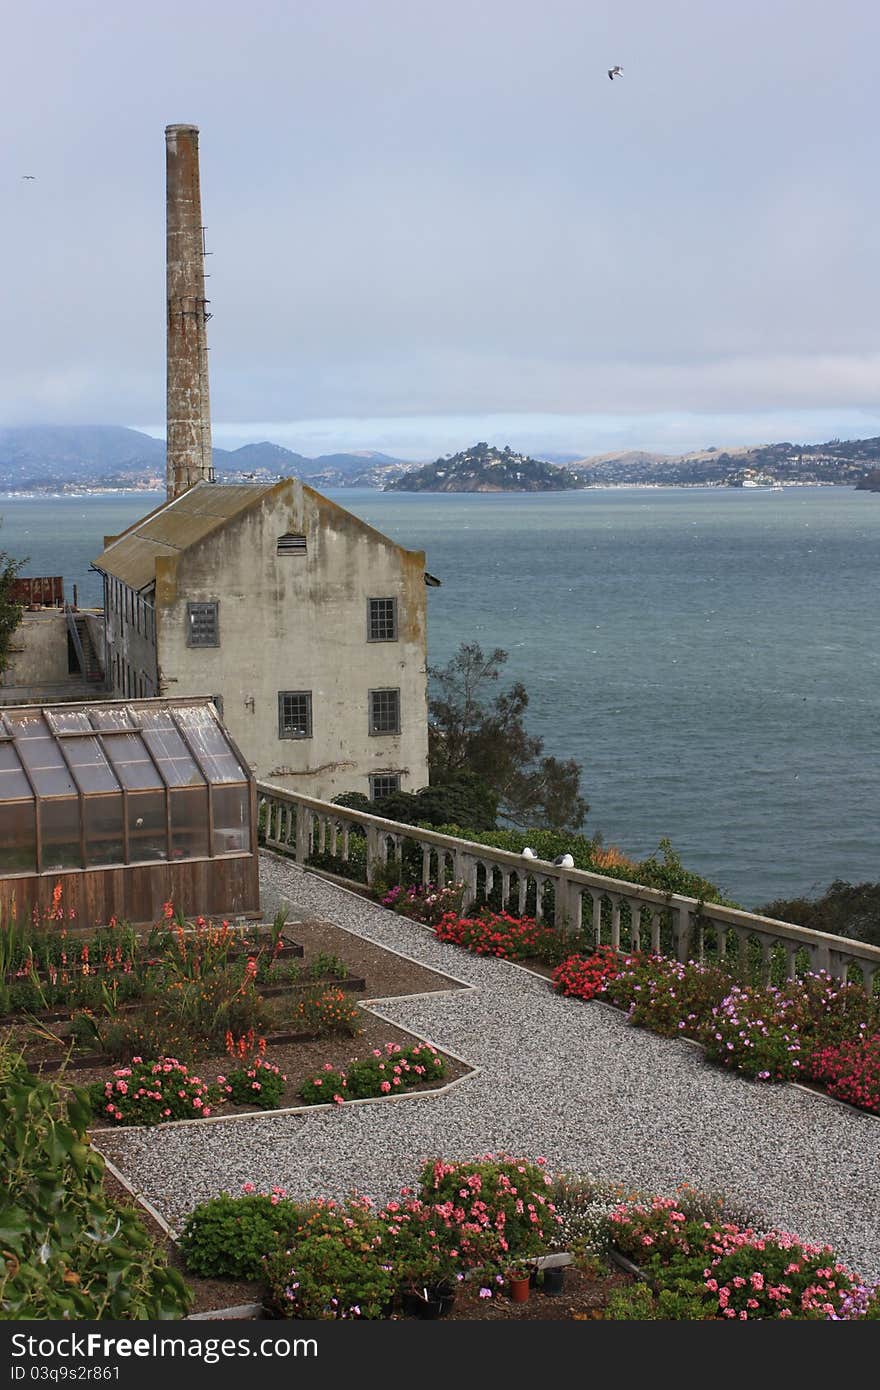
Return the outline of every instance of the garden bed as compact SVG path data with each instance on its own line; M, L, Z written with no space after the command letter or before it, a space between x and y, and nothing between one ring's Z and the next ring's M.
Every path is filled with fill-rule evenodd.
M374 999L462 988L458 982L326 922L297 923L297 933L303 945L305 966L322 955L335 955L344 960L357 984ZM303 1105L299 1092L304 1082L321 1073L326 1065L344 1069L354 1060L369 1057L374 1049L393 1042L406 1049L419 1040L412 1034L380 1019L366 1007L358 1010L359 1033L354 1037L345 1035L281 1034L267 1037L266 1060L278 1066L287 1078L279 1103L280 1109ZM78 1088L110 1079L116 1064L91 1057L71 1058L69 1084ZM219 1052L195 1062L189 1069L209 1082L234 1066L229 1057ZM441 1051L445 1066L440 1086L446 1086L472 1071L466 1063ZM230 1116L254 1113L269 1114L273 1112L225 1103L211 1115ZM32 1049L29 1065L49 1072L61 1065L57 1058L38 1059ZM406 1088L405 1094L422 1094L438 1086L425 1083ZM334 980L333 987L343 987L343 982ZM95 1127L101 1126L100 1118L96 1117Z

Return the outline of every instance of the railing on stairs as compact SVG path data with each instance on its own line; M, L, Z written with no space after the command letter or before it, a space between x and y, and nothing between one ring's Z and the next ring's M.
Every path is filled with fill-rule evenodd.
M880 947L820 932L748 912L576 869L569 869L425 829L388 820L306 796L268 782L257 781L263 844L305 865L315 855L330 854L344 866L351 860L355 837L365 858L367 880L407 847L416 847L416 876L423 885L463 883L471 899L500 887L502 903L512 902L521 914L529 903L536 920L547 920L551 899L553 924L563 933L587 932L595 945L659 951L669 944L678 960L696 959L736 965L748 958L757 961L759 978L768 983L775 963L790 980L805 969L824 970L842 981L855 974L870 991L880 979Z

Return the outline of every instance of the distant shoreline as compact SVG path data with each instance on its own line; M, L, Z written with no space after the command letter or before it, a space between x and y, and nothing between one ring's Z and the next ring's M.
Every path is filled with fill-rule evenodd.
M660 483L659 482L596 483L576 489L549 489L538 491L527 489L468 490L454 491L408 490L336 486L326 489L335 493L356 492L373 492L379 495L461 497L522 496L545 498L551 495L569 495L573 492L581 493L642 490L661 491L683 490L687 491L744 492L780 490L767 484L745 489L739 486L723 483ZM20 499L29 500L79 500L98 497L142 496L151 498L164 495L164 489L120 488L87 488L75 491L53 492L40 489L9 489L0 491L0 501ZM784 481L778 485L784 490L821 489L843 489L858 490L853 482L809 481Z

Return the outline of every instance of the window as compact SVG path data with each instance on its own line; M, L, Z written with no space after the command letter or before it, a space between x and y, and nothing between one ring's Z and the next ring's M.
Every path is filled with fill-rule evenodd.
M278 538L277 545L277 555L305 555L307 551L307 539L305 535L299 535L287 533Z
M369 731L370 735L395 734L400 732L400 689L379 689L369 691Z
M187 645L191 647L220 647L218 614L219 604L215 602L187 603Z
M400 773L384 773L369 776L370 794L371 800L375 800L400 790Z
M281 691L278 696L279 706L279 738L308 738L312 736L312 697L309 691Z
M398 637L397 624L397 599L391 598L368 598L368 641L396 641Z

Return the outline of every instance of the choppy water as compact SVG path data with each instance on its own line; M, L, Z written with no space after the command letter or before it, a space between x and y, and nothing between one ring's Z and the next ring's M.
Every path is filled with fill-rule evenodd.
M332 496L402 544L427 551L427 566L443 583L429 594L429 660L442 665L464 639L508 650L507 676L523 680L530 695L529 726L544 738L546 752L582 762L590 813L586 828L640 857L668 835L688 865L706 874L746 906L824 887L834 878L880 880L880 496L846 489L793 489L784 491L624 489L541 495L448 496L347 490ZM61 573L78 584L80 603L99 602L100 586L88 563L101 551L104 534L120 531L157 502L144 496L0 500L0 548L29 557L28 573Z

